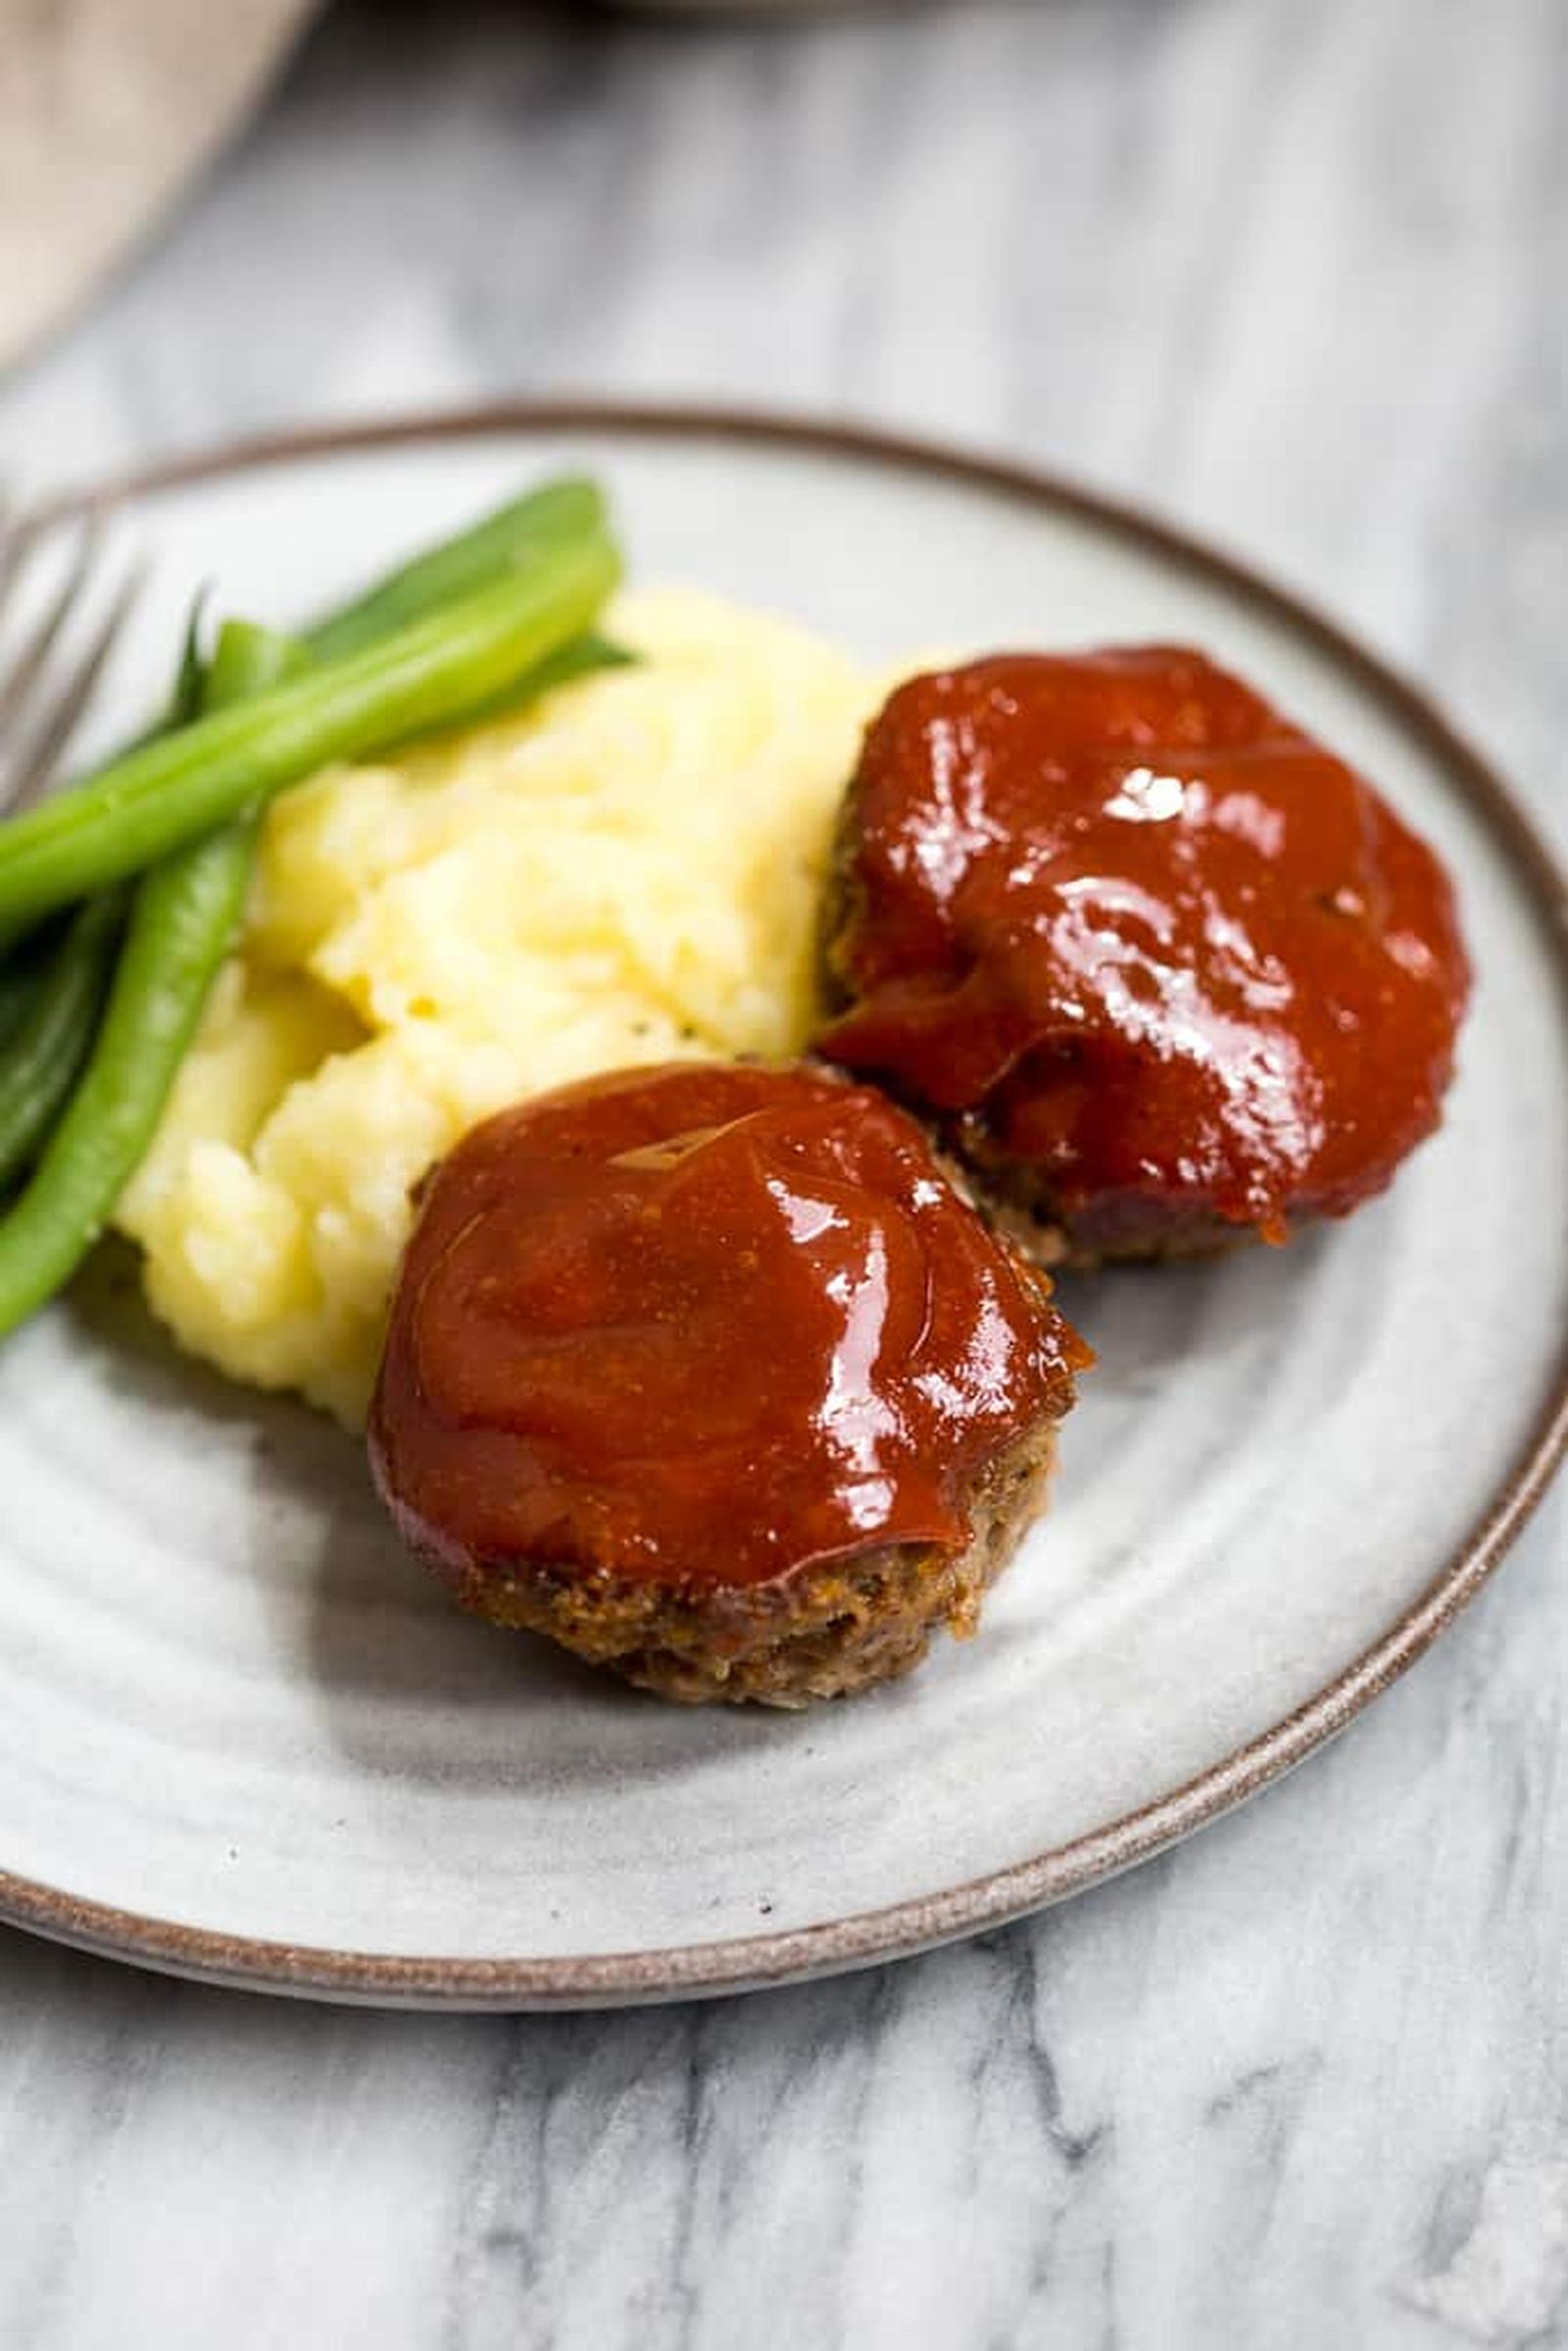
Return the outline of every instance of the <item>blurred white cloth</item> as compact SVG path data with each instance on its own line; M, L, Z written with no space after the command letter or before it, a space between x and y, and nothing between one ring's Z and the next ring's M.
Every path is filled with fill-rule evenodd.
M257 101L315 0L0 0L0 366L65 318L119 256L138 238Z

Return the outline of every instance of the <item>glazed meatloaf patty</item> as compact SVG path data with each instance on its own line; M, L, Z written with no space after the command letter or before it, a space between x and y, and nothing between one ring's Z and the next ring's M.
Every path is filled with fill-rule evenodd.
M685 1064L614 1074L519 1105L471 1133L428 1182L395 1299L369 1434L373 1473L402 1532L466 1606L501 1625L541 1633L592 1663L677 1700L753 1699L786 1707L858 1690L916 1665L937 1626L971 1632L984 1594L1041 1504L1084 1348L1050 1302L1049 1284L956 1195L915 1122L878 1094L819 1069Z
M1200 652L1157 646L1078 655L1007 654L908 680L871 724L843 813L823 948L833 1010L819 1051L918 1108L994 1202L1025 1217L1042 1256L1075 1260L1210 1250L1246 1237L1279 1241L1300 1220L1344 1214L1386 1186L1402 1157L1438 1124L1469 980L1451 891L1437 858L1361 777Z

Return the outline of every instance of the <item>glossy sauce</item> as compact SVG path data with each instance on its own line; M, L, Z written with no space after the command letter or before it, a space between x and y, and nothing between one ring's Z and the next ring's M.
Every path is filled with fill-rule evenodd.
M888 1543L964 1544L966 1487L1035 1424L1065 1412L1086 1351L1049 1302L1048 1286L997 1242L942 1176L917 1126L879 1095L814 1070L683 1064L608 1076L523 1104L472 1132L434 1174L404 1264L370 1428L376 1479L409 1537L448 1567L530 1561L682 1585L750 1585Z
M832 952L850 1004L819 1041L830 1056L955 1119L960 1139L1028 1165L1056 1213L1148 1232L1214 1218L1283 1239L1290 1215L1346 1212L1386 1184L1398 1160L1437 1124L1469 978L1450 887L1436 858L1360 777L1199 653L1155 646L1072 657L1003 655L905 684L869 729L857 786L846 926Z

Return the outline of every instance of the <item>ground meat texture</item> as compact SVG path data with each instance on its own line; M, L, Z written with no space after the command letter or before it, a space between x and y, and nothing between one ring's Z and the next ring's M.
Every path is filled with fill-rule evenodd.
M897 690L869 730L843 816L824 948L834 1013L818 1042L824 1053L916 1105L996 1199L1032 1219L1045 1252L1079 1259L1208 1249L1250 1235L1280 1241L1298 1219L1346 1213L1386 1185L1402 1157L1438 1124L1470 978L1449 884L1435 857L1361 777L1200 653L1157 646L1076 656L1005 655L915 678Z
M369 1430L373 1472L401 1529L466 1605L497 1622L542 1632L591 1661L678 1699L753 1698L787 1706L863 1687L916 1664L935 1625L972 1630L981 1596L1043 1498L1058 1424L1087 1352L1051 1304L1046 1279L984 1224L946 1179L920 1127L881 1096L819 1069L685 1064L614 1074L521 1105L470 1134L429 1183L400 1280Z
M671 1587L569 1565L492 1564L447 1571L459 1602L499 1625L540 1634L627 1681L679 1702L753 1701L790 1710L905 1675L924 1659L934 1631L945 1626L961 1640L978 1629L981 1599L1044 1506L1054 1461L1055 1430L1042 1426L978 1482L969 1504L970 1538L956 1555L937 1545L886 1545L759 1585Z

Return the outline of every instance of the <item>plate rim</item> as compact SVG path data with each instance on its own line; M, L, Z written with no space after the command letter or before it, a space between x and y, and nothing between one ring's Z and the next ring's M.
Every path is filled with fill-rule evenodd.
M757 1990L895 1959L1023 1917L1149 1858L1258 1792L1338 1734L1422 1655L1489 1579L1543 1496L1568 1445L1568 1337L1530 1434L1485 1513L1409 1606L1346 1667L1287 1716L1173 1788L1064 1844L946 1889L799 1929L663 1948L545 1958L416 1956L346 1950L223 1934L115 1907L0 1869L0 1922L108 1957L222 1985L374 2005L462 2010L579 2008ZM1326 612L1248 560L1141 504L1014 458L840 416L752 407L565 397L517 400L234 437L55 495L33 510L40 524L274 465L494 436L585 433L760 445L889 466L985 491L1099 527L1145 547L1244 597L1335 660L1440 760L1497 841L1551 950L1562 1017L1568 1024L1568 873L1489 759L1460 732L1434 697Z

